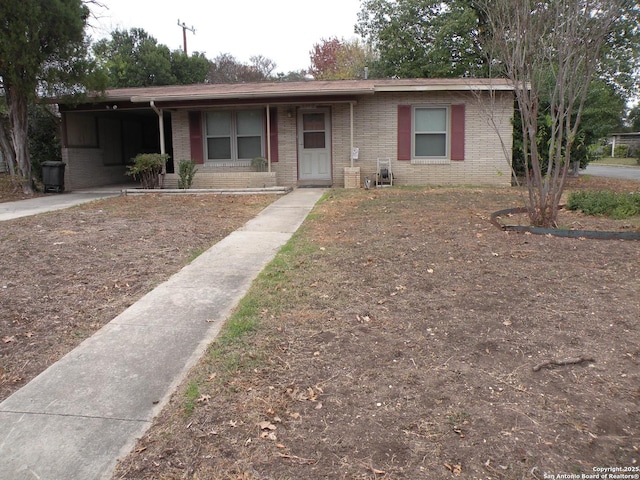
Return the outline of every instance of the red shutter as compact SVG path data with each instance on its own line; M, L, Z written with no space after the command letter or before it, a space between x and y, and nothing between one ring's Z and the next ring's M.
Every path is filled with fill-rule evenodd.
M188 113L189 127L189 133L191 156L191 160L198 164L204 164L203 140L202 117L201 112L193 111Z
M460 161L465 159L465 104L451 105L451 160Z
M412 152L412 107L409 105L398 105L398 121L397 144L398 142L397 150L398 160L411 160Z
M278 133L277 112L277 108L269 109L270 133L270 147L271 163L278 162L279 149L278 151Z

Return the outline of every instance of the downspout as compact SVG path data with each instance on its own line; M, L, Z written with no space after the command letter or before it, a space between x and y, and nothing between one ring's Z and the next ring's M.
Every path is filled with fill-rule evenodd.
M150 102L150 106L155 112L158 116L159 124L160 150L160 152L163 156L166 152L165 143L164 131L163 110L156 107L154 102L152 99ZM164 162L162 168L160 176L160 188L164 188L164 181L166 174L166 162Z
M268 163L268 173L272 172L271 171L271 136L270 113L270 106L271 105L267 104L266 109L267 134L267 155L266 155Z
M353 131L354 127L353 102L349 102L350 108L350 163L351 161L350 166L353 167L354 165L353 150L354 152L354 135Z
M154 102L152 99L150 102L150 106L155 112L158 116L159 120L160 147L160 154L166 154L165 142L164 131L163 110L156 107Z

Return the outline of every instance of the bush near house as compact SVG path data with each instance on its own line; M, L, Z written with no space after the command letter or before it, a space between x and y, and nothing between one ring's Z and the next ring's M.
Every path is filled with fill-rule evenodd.
M133 164L127 168L127 174L131 176L136 180L140 180L142 189L154 189L159 188L159 176L162 172L164 166L169 158L169 155L165 154L149 153L142 153L133 158Z
M195 174L196 174L197 170L195 163L191 160L180 160L178 166L178 175L179 173L178 187L181 189L187 189L191 188Z

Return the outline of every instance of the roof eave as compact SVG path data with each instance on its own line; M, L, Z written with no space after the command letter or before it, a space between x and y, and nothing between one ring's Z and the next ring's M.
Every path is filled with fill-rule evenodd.
M471 83L464 85L425 85L403 86L391 86L387 85L377 86L375 89L376 92L417 92L440 91L513 91L514 89L512 85L502 84L475 84Z
M276 92L254 92L238 93L218 94L214 95L208 94L154 95L140 95L125 98L133 103L164 102L187 101L219 100L242 99L281 98L306 96L313 97L318 97L348 95L370 95L374 94L374 88L367 88L363 89L353 89L310 91Z

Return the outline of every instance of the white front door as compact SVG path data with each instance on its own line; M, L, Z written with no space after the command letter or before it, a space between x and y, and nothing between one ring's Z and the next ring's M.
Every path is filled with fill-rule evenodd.
M327 108L315 108L317 109L300 110L298 117L298 141L299 163L299 180L310 180L331 181L331 143L330 120L330 110Z

